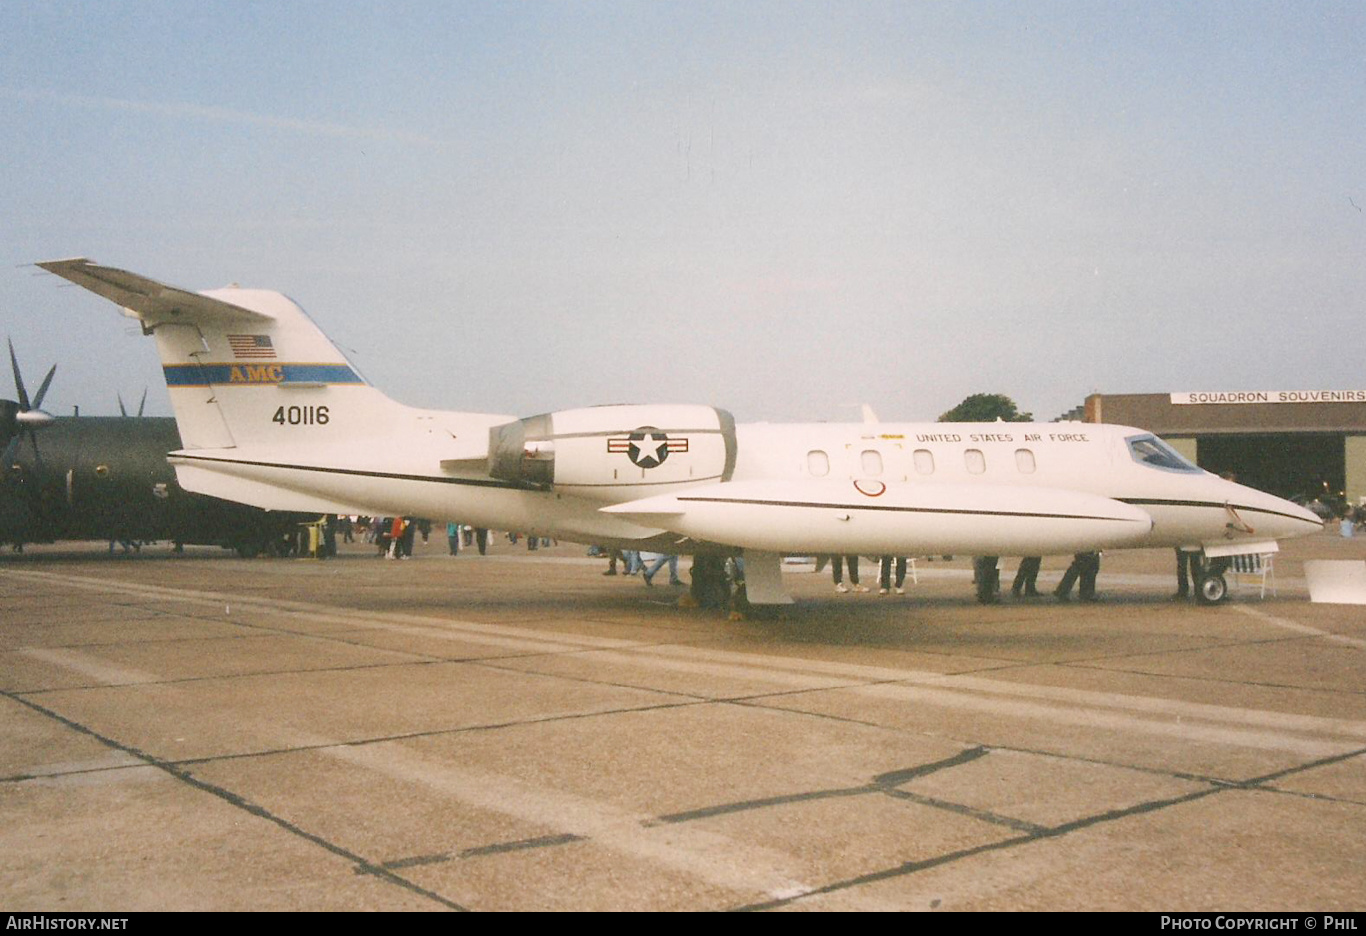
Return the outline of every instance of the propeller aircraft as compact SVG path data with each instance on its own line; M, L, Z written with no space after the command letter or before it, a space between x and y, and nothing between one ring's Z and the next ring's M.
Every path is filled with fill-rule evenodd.
M232 548L247 556L272 548L303 521L315 520L317 516L270 512L181 489L165 453L182 448L174 419L144 417L145 392L136 417L128 417L120 398L121 417L55 417L40 408L57 369L54 364L30 400L11 341L9 347L17 400L0 400L0 543L23 544L95 539L131 543L160 540L181 544L214 544Z

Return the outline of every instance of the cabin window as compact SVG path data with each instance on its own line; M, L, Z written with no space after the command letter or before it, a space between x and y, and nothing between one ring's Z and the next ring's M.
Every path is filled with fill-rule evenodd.
M1138 463L1165 470L1189 473L1199 473L1203 470L1191 464L1163 441L1152 435L1132 436L1126 439L1132 458Z
M931 451L923 449L918 449L913 452L913 460L915 468L917 474L924 475L929 475L934 473L935 467L934 457Z
M1028 449L1017 449L1015 452L1015 458L1018 471L1023 474L1031 474L1035 472L1036 468L1036 463L1034 453Z
M877 476L881 474L883 470L883 462L881 453L875 450L864 450L861 454L861 463L862 473L866 476Z
M969 473L974 474L980 474L985 472L986 468L986 464L985 457L982 451L975 449L967 449L964 454L966 467Z
M815 477L823 477L829 474L830 464L829 458L826 452L819 450L810 450L807 455L807 465L809 474Z

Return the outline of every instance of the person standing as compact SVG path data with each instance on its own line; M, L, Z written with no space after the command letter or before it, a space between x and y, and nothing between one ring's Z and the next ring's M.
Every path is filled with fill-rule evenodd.
M859 581L859 559L857 555L831 555L832 578L834 582L835 592L843 594L851 591L860 592L868 592L867 588L861 585ZM846 561L848 566L849 578L852 588L845 586L843 582L843 566Z
M903 556L899 557L884 555L880 561L880 582L879 595L887 595L892 584L892 575L893 561L895 557L895 594L900 595L904 594L904 582L907 571L907 558Z
M328 514L324 516L321 542L318 554L319 558L330 558L337 556L337 528L338 524L337 515L333 514Z
M977 601L982 604L994 604L998 602L1000 597L1000 556L975 556L973 560L973 580Z
M408 559L412 557L415 538L419 530L419 521L412 518L406 518L400 539L399 558Z
M1100 565L1100 553L1093 551L1077 552L1054 593L1062 601L1069 601L1072 586L1079 581L1078 592L1079 599L1087 602L1096 601L1096 580Z
M1180 600L1188 598L1191 592L1191 584L1199 582L1200 574L1199 566L1200 558L1198 552L1184 550L1178 547L1175 551L1177 566L1177 590L1173 599Z
M402 553L401 540L408 523L404 517L394 517L389 530L388 549L387 559L398 559Z
M648 587L653 585L652 578L666 563L669 567L670 580L669 584L675 587L682 584L678 574L678 556L654 553L642 553L641 557L643 564L643 580Z
M1031 556L1022 558L1011 588L1012 595L1016 598L1023 596L1031 598L1040 596L1037 587L1037 577L1041 567L1041 557Z

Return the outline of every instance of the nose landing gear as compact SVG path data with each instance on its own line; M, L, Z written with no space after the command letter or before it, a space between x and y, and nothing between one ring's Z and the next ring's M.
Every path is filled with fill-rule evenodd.
M1214 557L1205 559L1201 566L1195 592L1197 602L1206 605L1218 604L1228 599L1228 584L1225 574L1231 562L1228 557Z
M1210 605L1220 603L1227 599L1228 593L1228 585L1225 577L1221 572L1204 576L1199 583L1196 590L1197 601L1201 604Z

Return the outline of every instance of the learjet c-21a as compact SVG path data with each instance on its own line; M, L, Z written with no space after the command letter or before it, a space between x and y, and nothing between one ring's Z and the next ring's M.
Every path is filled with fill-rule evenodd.
M234 287L193 293L83 258L37 264L117 304L155 338L184 448L169 455L184 488L273 510L424 516L581 542L680 554L744 554L749 601L762 604L787 602L779 566L784 554L1027 556L1166 545L1218 555L1271 551L1275 540L1319 531L1320 519L1292 502L1222 479L1192 465L1150 432L1123 426L1073 423L737 424L726 410L700 405L616 405L574 409L530 417L416 409L397 403L369 384L296 303L278 292Z

